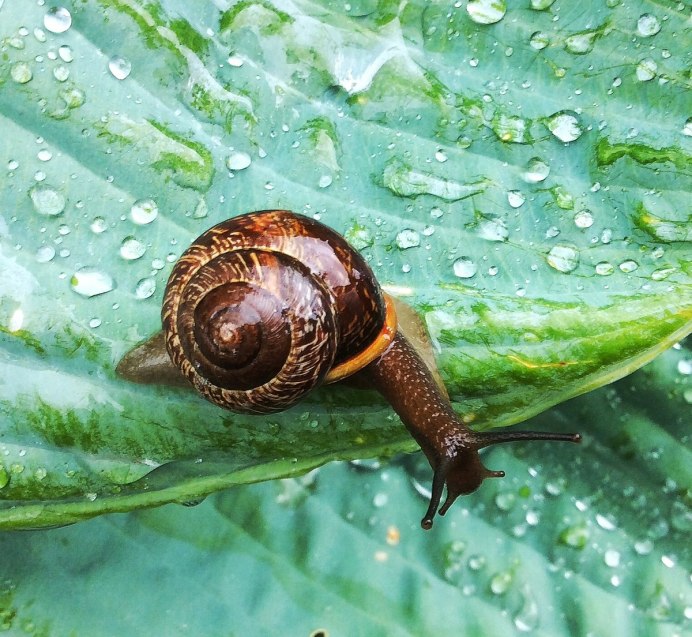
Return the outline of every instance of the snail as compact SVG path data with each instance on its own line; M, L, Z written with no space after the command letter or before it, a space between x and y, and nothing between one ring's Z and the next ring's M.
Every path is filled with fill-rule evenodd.
M379 391L393 408L425 454L434 472L429 506L421 522L423 529L431 529L436 512L443 516L458 496L475 491L487 477L503 477L505 472L488 470L482 463L478 451L490 445L519 440L549 440L579 442L579 434L532 432L474 432L459 418L433 374L398 326L396 302L382 291L365 259L338 234L318 221L284 210L270 210L239 215L210 228L191 244L172 269L164 295L162 310L163 332L124 357L117 371L128 379L143 382L161 381L161 368L171 368L162 345L173 363L173 377L186 380L205 398L226 409L246 413L264 414L291 408L316 386L349 378ZM446 501L439 506L446 487Z

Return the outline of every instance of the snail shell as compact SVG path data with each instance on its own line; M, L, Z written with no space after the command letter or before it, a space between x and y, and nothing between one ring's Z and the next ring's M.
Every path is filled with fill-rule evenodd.
M353 374L360 385L375 388L388 400L427 457L434 472L430 503L422 522L422 528L431 529L436 513L444 514L457 497L476 490L486 477L501 477L504 472L488 470L481 462L478 450L494 444L519 440L551 440L579 442L578 434L539 432L474 432L456 415L444 390L398 326L395 302L382 292L366 262L340 235L318 222L282 209L245 214L228 220L206 231L187 249L172 270L165 293L162 310L163 332L126 355L118 366L117 373L138 383L186 378L205 398L229 410L252 413L271 413L289 408L322 382L333 382ZM173 367L161 351L164 342ZM439 507L445 487L448 497Z
M305 394L325 380L329 371L352 358L376 341L387 321L387 303L367 263L341 236L320 223L284 210L257 212L229 219L205 232L186 250L171 272L163 303L162 319L167 349L173 362L200 393L222 407L249 413L269 413L284 410L299 401Z

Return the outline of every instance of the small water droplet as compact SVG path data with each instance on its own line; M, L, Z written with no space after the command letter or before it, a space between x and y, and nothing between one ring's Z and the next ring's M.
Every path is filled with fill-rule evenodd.
M549 252L547 256L547 262L550 266L559 271L565 273L569 273L575 270L579 263L579 254L576 248L569 244L556 244Z
M93 329L98 328L102 323L101 319L96 317L93 318L89 320L89 327Z
M16 62L11 68L10 75L13 81L20 84L24 84L29 82L32 79L33 75L31 68L27 63L23 62Z
M621 558L619 551L612 549L607 549L604 554L604 563L609 567L614 568L619 566Z
M384 506L388 503L388 496L386 493L380 492L375 494L373 498L373 504L376 508L380 508Z
M38 214L49 216L56 216L61 214L64 210L66 203L64 195L52 187L46 184L36 184L29 192L34 208Z
M640 36L645 37L650 37L657 34L660 31L661 27L660 23L657 17L649 13L645 13L640 16L637 23L637 30Z
M330 175L323 175L319 178L318 185L321 188L325 188L329 187L332 183L333 179Z
M531 0L530 5L531 9L539 11L544 10L550 7L556 0Z
M460 278L472 278L476 274L478 267L476 263L471 259L467 257L460 257L453 262L453 271L455 275Z
M643 82L652 80L656 75L658 68L657 64L652 58L646 58L639 62L636 68L636 76L638 80Z
M595 518L596 522L601 529L608 531L613 531L617 528L614 518L610 515L596 514Z
M132 67L131 63L126 59L120 56L116 55L111 57L108 63L108 69L115 78L119 80L124 80L130 75Z
M105 272L93 267L82 267L75 272L72 276L70 282L72 290L81 295L88 298L109 292L114 289L115 285L113 278Z
M502 571L497 573L491 578L489 586L492 593L496 595L504 595L510 587L513 581L513 576L511 572L507 571Z
M508 511L512 509L516 502L516 495L512 492L498 492L495 497L495 506L502 511Z
M438 150L435 154L435 158L438 162L443 163L447 161L448 157L446 153L442 150Z
M466 7L468 13L470 17L475 23L485 25L497 23L503 18L506 12L506 4L504 0L469 0Z
M93 220L90 226L91 231L97 234L103 233L107 229L107 225L106 221L103 217L97 216Z
M141 300L146 299L150 297L155 293L156 287L156 283L154 277L147 277L140 280L137 284L135 288L135 294L136 298Z
M522 587L522 596L523 602L521 607L513 619L515 627L521 632L529 632L535 630L538 626L540 617L538 604L528 585Z
M574 222L577 227L581 229L586 229L592 226L594 222L594 218L590 210L585 209L577 213L574 217Z
M227 61L229 65L233 67L238 68L242 67L244 63L244 59L238 55L232 54L228 57Z
M396 244L399 249L408 249L414 247L418 247L420 244L420 235L416 230L408 228L399 232L396 237Z
M583 129L576 113L569 111L561 111L550 116L547 121L547 127L554 136L561 141L567 143L577 140L583 134Z
M686 136L692 136L692 117L691 117L686 120L682 130L682 134Z
M649 539L645 539L634 542L634 550L638 555L642 556L649 555L653 550L654 546L653 542Z
M508 202L511 207L516 209L520 207L524 204L526 200L526 196L522 192L518 190L509 190L507 195Z
M485 566L486 560L485 556L478 554L470 556L467 563L470 570L474 571L478 571L482 570Z
M237 151L230 154L226 160L226 167L232 171L239 171L247 168L252 164L252 160L249 154L241 151Z
M72 18L70 13L65 7L53 7L45 14L43 22L46 29L52 33L57 34L63 33L69 29L72 23Z
M132 236L127 236L122 242L119 249L120 256L126 260L136 260L143 256L146 250L146 247L143 243Z
M159 210L155 201L151 199L139 199L133 203L130 212L130 217L135 224L144 225L151 223L157 218Z
M538 183L544 181L549 176L550 168L548 164L539 157L534 157L527 162L527 167L521 177L528 183Z
M559 538L560 543L573 548L580 549L585 548L590 536L589 530L585 523L580 523L569 526L560 533Z

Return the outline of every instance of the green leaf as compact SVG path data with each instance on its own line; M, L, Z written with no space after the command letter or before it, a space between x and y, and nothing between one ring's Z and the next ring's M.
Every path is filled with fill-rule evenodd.
M384 285L418 309L438 350L438 363L456 407L477 428L510 425L630 373L688 334L692 324L689 246L690 149L687 66L679 51L685 24L682 8L654 9L642 3L532 4L533 10L477 1L454 9L424 2L290 5L239 1L221 12L214 3L92 1L65 4L70 13L25 3L0 4L0 394L0 529L65 525L97 514L193 500L228 486L302 474L329 461L384 456L416 447L387 405L371 393L336 387L315 392L294 410L264 418L225 413L183 389L132 386L113 371L127 350L159 329L160 300L171 265L195 236L226 217L250 210L284 207L315 216L356 241Z

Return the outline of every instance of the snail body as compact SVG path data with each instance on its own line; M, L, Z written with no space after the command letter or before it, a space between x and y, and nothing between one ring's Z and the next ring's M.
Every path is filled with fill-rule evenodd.
M492 444L521 439L579 440L578 435L535 432L475 433L460 420L429 369L398 327L394 302L383 293L366 261L340 235L317 221L282 209L244 214L218 224L197 238L174 266L165 291L162 309L163 338L148 347L161 359L160 344L164 343L173 365L202 396L222 407L243 413L271 413L289 408L320 384L354 375L358 384L374 387L389 401L427 457L434 471L431 501L421 525L430 529L446 486L447 498L439 513L444 514L457 496L474 491L485 478L505 475L483 467L477 450ZM127 355L117 369L126 378L141 380L133 370L144 366L145 359L154 357L140 348Z

